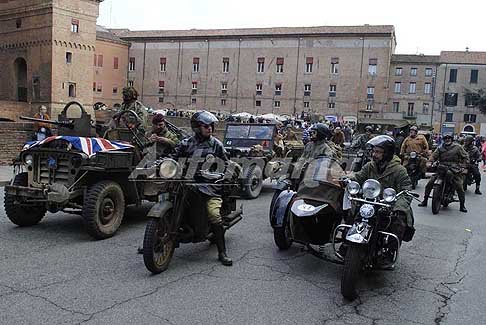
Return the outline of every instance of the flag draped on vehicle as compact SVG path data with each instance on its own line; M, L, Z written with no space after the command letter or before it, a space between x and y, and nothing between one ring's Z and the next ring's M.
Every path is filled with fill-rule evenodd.
M55 140L64 140L70 143L76 149L83 152L90 157L99 152L104 152L108 151L128 149L133 147L132 145L126 142L120 141L112 141L101 138L89 137L61 136L52 136L40 141L36 141L28 142L24 145L23 150L31 149L31 148L40 146L46 144Z

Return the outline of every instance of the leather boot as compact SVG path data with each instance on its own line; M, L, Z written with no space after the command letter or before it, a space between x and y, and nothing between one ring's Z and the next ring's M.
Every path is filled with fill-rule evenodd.
M218 260L223 264L221 265L230 266L233 264L232 259L227 256L226 251L224 235L224 229L222 225L220 224L217 224L213 225L213 231L216 244L218 251Z
M420 207L427 207L428 199L427 195L422 202L417 205Z
M482 195L482 191L481 193L479 186L477 186L475 192L475 194L480 195Z
M465 213L469 212L468 211L465 206L464 203L461 203L460 206L460 211Z

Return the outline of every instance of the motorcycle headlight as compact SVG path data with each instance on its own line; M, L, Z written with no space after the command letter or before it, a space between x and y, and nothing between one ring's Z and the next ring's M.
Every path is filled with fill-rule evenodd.
M390 203L394 201L396 197L396 191L392 188L385 188L383 192L383 200L384 198L385 202Z
M31 166L33 163L33 156L29 154L24 157L24 161L26 165Z
M360 214L362 218L366 219L370 218L374 215L375 211L374 207L370 204L363 204L360 208Z
M410 158L415 159L417 157L417 153L415 152L411 152L410 154Z
M173 178L177 174L178 168L178 164L175 160L171 159L164 159L161 163L159 169L159 176L162 178L169 179Z
M363 185L363 197L367 199L374 199L378 197L381 191L381 187L380 183L376 180L372 179L368 179Z
M355 182L356 181L352 181L348 183L346 188L349 194L353 195L357 195L358 194L360 190L360 186L359 183Z

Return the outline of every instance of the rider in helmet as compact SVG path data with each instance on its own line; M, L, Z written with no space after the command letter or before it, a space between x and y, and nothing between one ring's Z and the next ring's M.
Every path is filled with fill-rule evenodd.
M462 168L461 165L468 163L468 154L461 145L453 142L453 134L448 132L443 134L443 143L432 153L432 161L437 161L442 164L447 165L454 174L452 181L456 189L460 203L460 211L466 213L468 212L465 206L465 193L463 187L463 177L461 173ZM428 199L433 188L434 183L438 177L434 175L430 179L425 188L424 199L418 206L426 207Z
M369 162L358 172L351 178L358 182L361 186L367 179L374 179L379 181L383 189L388 188L393 188L398 193L404 190L411 190L412 184L406 169L402 166L399 158L395 154L395 142L392 137L385 135L379 135L368 141L367 145L372 146L372 161ZM396 235L400 240L409 241L412 239L414 231L413 225L414 223L412 210L410 205L412 199L405 195L398 198L393 208L396 215L392 220L390 231ZM347 221L352 224L352 219Z
M422 175L425 175L426 171L426 160L420 157L427 157L429 148L426 138L422 135L418 135L418 127L413 125L410 129L410 135L404 140L400 152L400 156L404 158L403 164L405 167L408 165L409 155L411 152L415 152L419 155L420 163L419 165Z
M317 123L310 128L310 141L305 145L303 153L301 158L307 159L311 159L319 157L317 156L336 157L335 153L328 144L327 140L332 136L332 133L328 126L322 123Z
M355 141L352 145L352 148L357 149L363 150L367 150L367 143L372 137L373 127L369 125L365 127L365 133L360 135Z
M468 168L474 177L476 186L475 194L481 195L482 194L480 190L481 177L478 166L478 163L481 159L481 153L474 143L475 138L471 135L467 135L465 139L465 143L464 148L468 154L469 158L469 163Z
M128 111L132 111L137 114L136 118L133 114L127 114L122 117L126 120L127 125L132 128L135 127L141 132L144 133L147 125L147 110L145 106L138 100L138 93L135 88L130 86L131 87L124 87L122 91L123 97L123 102L121 105L120 109L113 117L113 119L119 119L123 112Z
M223 145L219 140L212 136L214 131L215 123L219 121L213 114L207 111L201 111L192 115L190 123L195 135L191 137L183 140L175 149L175 154L171 156L176 159L179 158L204 158L210 156L217 158L225 162L229 162L229 158ZM223 265L232 266L232 260L227 256L224 235L224 230L221 217L222 195L222 188L218 185L198 185L199 192L206 198L207 212L209 220L212 224L212 228L218 250L218 259Z

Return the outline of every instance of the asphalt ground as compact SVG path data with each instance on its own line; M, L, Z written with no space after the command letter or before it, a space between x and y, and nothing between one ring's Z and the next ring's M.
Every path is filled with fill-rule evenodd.
M486 324L486 284L484 273L486 269L486 215L484 211L485 196L476 196L469 190L467 194L468 214L459 213L457 202L434 216L429 208L414 207L417 231L413 241L403 245L399 262L395 271L376 271L364 275L360 288L360 298L351 303L344 300L340 292L340 279L343 267L314 257L299 245L294 245L287 251L279 251L273 241L273 233L268 220L268 209L272 193L268 189L256 200L244 201L244 219L227 233L228 254L234 259L233 267L224 267L216 261L216 248L206 243L181 245L176 251L168 270L160 275L152 275L145 269L142 256L137 254L137 248L142 242L148 206L128 209L126 218L116 237L101 241L94 241L85 233L80 216L64 214L48 214L39 225L22 229L9 222L3 210L3 189L1 189L0 234L0 324L3 324L295 324ZM416 191L423 192L424 180Z

